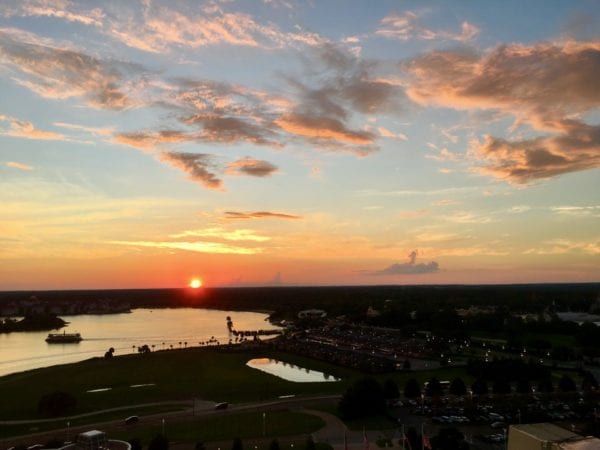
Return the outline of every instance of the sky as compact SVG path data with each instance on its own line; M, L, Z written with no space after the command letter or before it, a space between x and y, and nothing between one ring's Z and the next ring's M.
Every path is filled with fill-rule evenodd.
M600 11L597 1L305 1L286 0L138 1L2 0L0 4L0 290L181 287L198 277L207 286L600 282Z

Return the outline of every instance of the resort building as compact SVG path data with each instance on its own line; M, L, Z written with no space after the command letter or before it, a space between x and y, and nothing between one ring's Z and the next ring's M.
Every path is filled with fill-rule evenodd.
M510 425L508 437L508 450L596 450L600 449L600 439L592 437L585 437L553 424L549 423L539 423L535 424Z
M131 445L127 442L119 440L107 439L106 433L98 430L91 430L79 434L76 439L75 443L62 447L58 450L101 450L99 449L108 450L131 450Z

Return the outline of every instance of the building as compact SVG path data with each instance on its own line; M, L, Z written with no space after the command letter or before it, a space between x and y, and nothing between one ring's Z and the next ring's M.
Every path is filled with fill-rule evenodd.
M311 309L307 310L304 310L299 312L297 316L301 319L321 319L326 317L327 315L326 311L318 309Z
M131 450L131 445L124 441L108 439L107 440L106 433L98 430L91 430L79 434L76 439L75 443L62 447L58 450Z
M508 450L596 450L600 449L600 439L592 437L585 437L553 424L549 423L538 423L536 424L529 424L511 425L509 429L508 438Z

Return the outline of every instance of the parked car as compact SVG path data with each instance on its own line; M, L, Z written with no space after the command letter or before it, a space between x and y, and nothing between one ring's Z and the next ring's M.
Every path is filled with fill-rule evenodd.
M220 402L222 403L217 403L214 408L216 410L224 410L228 408L229 404L226 402Z
M135 424L139 422L139 416L135 415L134 415L126 418L124 422L126 425L130 425Z

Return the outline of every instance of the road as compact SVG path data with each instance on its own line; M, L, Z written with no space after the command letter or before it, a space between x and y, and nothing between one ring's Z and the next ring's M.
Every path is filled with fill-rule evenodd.
M160 425L163 419L170 421L181 421L192 420L196 417L212 415L227 415L241 412L277 410L283 407L299 408L306 404L339 399L341 395L326 395L324 396L298 397L275 400L267 402L260 402L230 405L228 409L222 410L215 410L215 402L202 400L188 401L178 401L133 405L129 407L111 408L75 416L47 419L4 421L0 422L0 425L33 425L52 422L62 423L65 427L64 431L54 430L28 434L0 440L0 448L7 448L20 444L29 444L45 442L64 432L66 437L66 423L76 419L118 411L128 411L124 416L136 414L134 409L151 406L174 405L187 406L187 408L176 411L156 413L140 416L140 423L148 425ZM107 432L109 438L111 430L121 430L125 426L122 418L70 427L68 431L71 436L76 436L78 433L92 429L101 429Z

